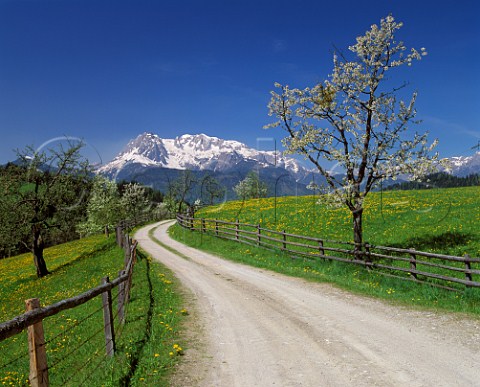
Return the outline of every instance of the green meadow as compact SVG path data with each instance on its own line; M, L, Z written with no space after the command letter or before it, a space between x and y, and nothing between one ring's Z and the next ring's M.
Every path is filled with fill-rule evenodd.
M182 303L174 276L166 269L139 250L137 263L134 270L131 298L126 310L126 323L121 326L116 318L116 355L112 358L105 357L105 341L103 333L103 314L100 296L76 308L64 311L43 321L44 326L50 385L81 385L104 386L129 385L168 385L172 369L183 352L179 336L182 318L189 313L181 307ZM103 236L95 236L45 249L45 257L48 267L52 274L40 279L36 277L32 256L28 254L0 260L0 270L2 274L0 281L0 323L24 312L24 300L35 297L40 298L41 305L48 305L79 294L100 284L102 278L108 275L113 280L123 266L123 251L115 245L113 238L107 239ZM0 385L10 386L28 385L29 364L27 334L23 332L0 343ZM115 288L112 293L115 305L117 292Z
M467 187L467 188L374 192L367 196L363 219L364 241L377 245L410 248L444 254L480 256L480 187ZM353 241L351 213L345 207L335 208L323 203L321 196L310 196L270 198L228 202L220 205L205 208L197 212L196 217L234 221L238 218L241 223L259 224L264 228L280 231L285 230L289 233L342 241Z

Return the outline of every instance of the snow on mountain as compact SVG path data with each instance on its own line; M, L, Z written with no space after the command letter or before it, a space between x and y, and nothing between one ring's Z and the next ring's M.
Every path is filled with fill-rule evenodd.
M132 164L139 164L146 167L153 166L174 169L225 171L233 168L243 162L252 162L261 167L270 167L275 166L283 168L296 175L309 173L309 171L296 160L285 156L280 152L255 150L242 143L232 140L226 140L215 137L211 137L204 134L192 135L187 134L171 139L163 139L152 133L143 133L128 143L124 149L112 161L98 169L99 173L114 176L126 166Z
M473 156L464 156L452 157L449 159L451 164L451 173L456 176L464 177L471 174L475 174L480 173L480 152L476 152Z
M201 134L193 135L187 134L171 139L163 139L152 133L143 133L128 143L124 149L112 161L98 169L98 173L104 174L114 178L126 167L134 167L135 173L140 172L139 168L157 167L180 170L189 169L195 171L209 170L216 172L223 172L233 170L237 168L261 168L276 167L285 169L297 181L305 181L309 179L312 171L307 169L295 159L291 157L287 157L280 152L268 151L259 151L237 141L231 140L226 140ZM480 173L480 151L471 156L462 156L450 158L452 168L450 172L454 175L463 177L473 173Z

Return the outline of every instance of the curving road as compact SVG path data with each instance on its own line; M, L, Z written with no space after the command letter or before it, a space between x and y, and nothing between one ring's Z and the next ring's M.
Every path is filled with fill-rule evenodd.
M173 222L165 222L143 228L134 235L142 248L171 269L193 296L192 333L195 343L186 353L185 360L176 378L178 385L201 386L408 386L480 386L480 321L466 318L453 314L440 314L411 310L364 297L350 294L326 284L318 284L227 261L181 244L169 238L166 230ZM179 253L173 253L148 238L148 230L155 228L154 237Z

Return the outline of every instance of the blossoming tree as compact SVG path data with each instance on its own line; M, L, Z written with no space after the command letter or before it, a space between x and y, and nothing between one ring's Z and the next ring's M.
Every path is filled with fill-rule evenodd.
M374 25L350 47L352 60L348 60L344 55L334 54L333 72L327 80L301 90L275 83L278 92L272 91L268 114L278 119L265 128L282 127L288 134L284 141L287 152L301 154L312 163L325 178L329 189L328 197L337 203L347 206L353 217L353 234L357 256L361 256L362 244L362 219L364 200L368 193L382 180L395 179L404 173L414 179L435 170L438 154L432 154L436 141L429 145L427 141L427 134L410 133L409 124L416 123L415 92L407 102L397 98L405 85L397 87L389 86L388 75L394 70L405 65L409 66L426 54L425 48L408 50L403 42L396 40L396 32L402 27L402 23L396 22L391 15L381 20L380 26ZM335 175L325 167L322 160L337 164L344 173Z

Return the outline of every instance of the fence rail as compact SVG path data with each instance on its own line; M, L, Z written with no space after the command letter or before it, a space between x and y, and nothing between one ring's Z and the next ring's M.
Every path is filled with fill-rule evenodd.
M119 272L119 276L112 281L107 277L102 278L102 284L74 297L62 300L54 304L41 307L39 298L33 298L25 301L27 312L0 324L0 342L20 333L28 329L28 343L30 359L30 368L29 381L32 386L49 386L47 359L43 327L44 320L65 310L75 308L101 295L104 320L103 329L105 336L105 350L107 356L113 356L115 349L115 339L113 311L113 304L111 291L118 286L117 307L117 316L122 324L125 322L125 305L129 301L133 270L137 257L136 253L137 243L124 233L125 228L123 225L116 228L117 244L123 248L125 252L124 268Z
M177 221L180 226L191 230L214 235L218 237L238 242L287 252L296 256L306 257L310 259L318 259L336 261L362 266L370 270L374 269L381 274L419 282L423 282L452 290L458 290L458 284L467 287L480 288L480 258L473 258L466 254L462 257L418 251L414 249L406 249L372 245L368 243L363 243L360 253L353 242L345 242L298 235L280 231L267 229L257 225L213 219L195 218L178 214Z

